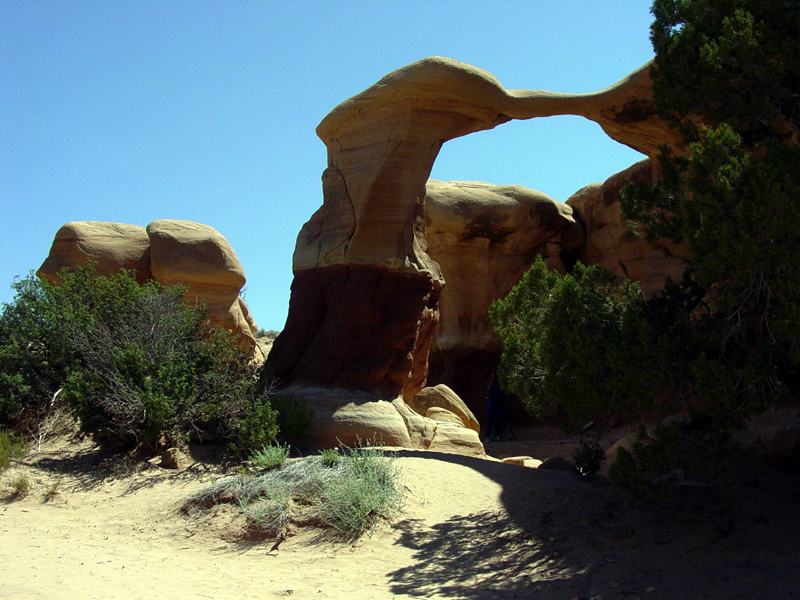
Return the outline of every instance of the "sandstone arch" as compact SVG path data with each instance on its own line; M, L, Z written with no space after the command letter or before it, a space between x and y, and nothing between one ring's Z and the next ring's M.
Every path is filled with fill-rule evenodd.
M338 105L319 125L316 132L328 149L328 165L323 175L323 205L300 231L293 260L294 279L287 323L269 358L278 377L288 385L360 390L390 402L400 396L410 400L426 383L431 342L440 317L439 305L446 279L438 262L429 254L425 209L426 187L433 163L444 141L491 128L511 120L560 115L578 115L597 122L611 138L653 158L662 144L678 147L681 138L657 117L653 103L648 63L607 89L587 94L567 94L537 90L506 90L494 76L478 68L446 58L431 57L394 71L366 90ZM549 235L560 236L576 223L569 206L563 205L554 211L560 216ZM561 238L550 241L554 263L563 247ZM547 252L548 235L540 240ZM498 190L484 191L488 194L503 195ZM491 244L491 222L487 229Z

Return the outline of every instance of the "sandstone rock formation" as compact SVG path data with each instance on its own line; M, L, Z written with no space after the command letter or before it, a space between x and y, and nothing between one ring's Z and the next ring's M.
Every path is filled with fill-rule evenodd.
M359 405L382 413L385 401L394 404L409 436L399 441L417 446L431 427L397 405L399 397L409 401L426 385L432 339L440 356L447 348L484 347L492 343L485 311L494 295L459 285L459 274L466 271L483 285L496 284L496 296L510 288L536 253L545 256L554 269L563 269L562 252L581 245L582 231L566 206L521 188L427 182L434 161L444 141L519 119L568 114L583 116L598 123L611 138L653 157L662 144L677 145L681 139L654 114L648 64L606 90L589 94L565 94L535 90L507 90L489 73L456 61L435 56L403 67L336 107L319 125L316 132L328 149L328 165L322 177L324 203L300 231L293 260L294 279L287 322L269 357L272 368L284 385L329 390L339 403L328 422L348 421L344 391L372 394ZM477 264L493 253L496 266ZM479 196L482 202L472 204L457 199ZM438 429L458 428L456 423L438 423ZM440 377L453 361L440 361ZM453 435L452 447L463 446L458 433ZM514 272L500 274L505 267Z
M56 234L48 256L38 271L39 276L55 282L58 273L65 268L69 270L86 266L88 259L97 262L96 272L100 275L116 274L120 269L135 270L139 284L151 279L150 262L150 242L145 228L137 225L92 221L68 222L60 228Z
M465 417L443 408L433 407L435 419L415 412L401 397L389 400L371 392L337 389L319 386L294 385L287 388L289 392L304 399L314 412L312 432L306 444L315 448L329 448L344 444L351 447L357 444L375 442L390 446L424 449L477 456L484 456L485 452L477 431L477 422L458 397L448 390L450 396L448 406L455 407L459 404Z
M484 382L499 359L501 344L492 327L488 314L492 302L506 295L519 280L538 255L543 256L552 269L566 272L561 253L574 254L584 242L584 229L574 218L570 207L539 192L516 185L497 186L476 182L444 182L428 180L425 211L428 253L438 264L446 283L440 297L440 317L431 348L429 367L431 380L449 385L470 404L473 411L481 409Z
M37 272L39 276L55 282L59 271L86 265L88 260L98 262L97 275L108 275L116 273L121 269L135 269L139 283L152 279L166 285L184 284L188 288L183 300L195 306L205 302L211 324L238 333L242 349L258 358L261 357L253 336L257 326L239 293L245 282L244 272L235 253L225 238L211 227L187 221L173 220L156 220L145 228L133 225L87 221L66 223L57 233L48 257Z
M183 298L187 303L198 306L204 302L212 325L238 333L242 349L249 353L260 354L254 336L257 326L239 293L246 282L245 274L233 249L225 238L212 227L188 221L161 219L152 222L146 227L151 246L151 270L153 279L165 285L183 284L189 287Z
M439 312L439 298L444 279L437 264L426 253L424 213L425 186L437 153L445 141L516 119L566 114L581 115L598 122L611 137L652 156L661 144L678 141L673 132L655 116L647 64L614 86L593 94L564 94L534 90L506 90L491 74L460 62L438 57L419 61L387 75L370 88L337 106L319 125L316 132L328 148L328 167L323 175L323 205L299 233L294 259L294 280L287 325L274 347L273 368L285 382L303 382L413 396L426 381L428 350Z
M596 264L615 273L620 277L640 282L644 293L649 296L662 289L667 276L679 281L687 265L688 254L684 247L677 246L665 240L650 244L629 229L623 216L619 199L621 189L630 182L653 184L652 163L648 158L614 175L604 182L586 186L571 196L566 202L586 229L586 242L578 249L577 258L586 265Z
M429 412L433 409L445 410L456 417L462 425L478 433L480 432L480 425L472 412L458 395L446 385L440 384L435 386L423 389L408 402L409 406L420 415L430 416Z

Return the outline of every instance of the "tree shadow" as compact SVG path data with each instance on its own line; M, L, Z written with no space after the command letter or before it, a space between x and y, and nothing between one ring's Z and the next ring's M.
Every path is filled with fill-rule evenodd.
M796 593L796 565L800 555L795 542L800 533L800 517L796 500L746 486L737 497L726 497L708 488L680 487L672 498L634 505L622 492L598 479L593 485L570 473L549 472L459 456L430 454L432 458L470 466L503 486L501 511L457 515L433 525L409 519L395 524L399 533L395 543L413 551L413 563L387 574L393 594L410 596L479 600L494 598L579 599L635 599L793 597ZM425 457L420 453L402 452L398 454Z

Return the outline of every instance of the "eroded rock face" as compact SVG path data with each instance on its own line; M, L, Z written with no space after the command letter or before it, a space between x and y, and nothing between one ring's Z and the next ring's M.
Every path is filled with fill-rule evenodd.
M157 220L145 227L115 223L93 222L71 222L61 227L56 235L48 257L37 272L40 277L56 282L58 272L65 267L71 270L86 265L88 260L98 262L97 273L104 276L117 273L121 269L135 269L137 280L141 283L151 279L165 285L183 284L189 288L183 300L195 306L204 301L212 326L225 328L238 334L243 349L259 358L260 354L253 336L258 327L239 293L245 282L244 272L235 253L225 238L211 227L187 221L173 220Z
M78 267L85 267L90 259L97 263L96 272L101 275L116 274L120 269L135 270L137 282L143 283L151 278L150 263L150 242L145 227L118 223L111 223L92 221L68 222L60 228L56 234L48 256L37 272L39 276L55 282L60 271L65 268L72 270Z
M486 456L477 431L470 426L465 426L462 417L444 408L432 407L435 419L421 415L413 409L400 397L392 399L385 395L353 390L346 390L322 386L293 385L286 388L294 395L306 401L314 413L311 436L304 443L316 449L336 447L341 443L351 447L358 444L375 442L390 446L425 449L478 456ZM462 402L451 392L457 403Z
M472 412L458 395L446 385L440 384L435 386L423 389L408 402L409 406L420 415L429 416L432 409L440 409L445 410L456 417L462 425L478 433L480 432L480 425Z
M393 379L385 390L413 397L426 380L428 333L434 327L439 314L438 295L444 280L438 265L428 256L424 218L425 187L436 156L445 141L512 120L564 114L580 115L595 121L613 138L647 154L655 154L660 144L676 140L670 129L654 115L648 64L608 89L592 94L564 94L534 90L507 90L489 73L457 61L434 56L403 67L336 107L319 125L316 132L328 148L328 166L323 175L323 205L303 228L298 238L294 259L295 280L287 325L274 347L276 371L287 382L315 382L357 389L373 389L376 376L352 363L363 363L361 353L382 357L389 362L377 370L393 372L408 369L407 378ZM409 288L418 289L421 277L427 280L426 304L397 302L381 316L398 334L401 344L370 338L367 347L351 348L353 323L341 313L370 304L379 305L384 298L405 298ZM360 267L355 277L382 282L383 290L346 285L356 267ZM347 357L336 366L320 370L305 367L341 352ZM311 304L313 325L307 322L306 307ZM406 340L414 338L413 348L407 348ZM364 373L365 378L353 377L354 372Z
M516 185L497 186L478 182L444 182L428 180L426 201L426 234L429 254L439 265L445 282L440 301L440 318L431 349L430 364L430 380L448 384L474 406L483 400L482 384L499 359L501 344L492 327L488 313L491 304L508 293L538 256L543 256L551 269L566 272L561 253L574 254L584 241L583 227L574 218L570 207L540 192Z
M246 282L245 275L237 256L227 240L212 227L190 221L164 219L151 222L146 228L151 246L151 270L153 279L165 285L183 284L189 287L183 301L193 305L205 303L211 325L239 333L241 348L249 353L261 354L253 336L257 328L249 310L243 311L241 306L246 306L239 293Z
M377 392L394 397L410 389L418 391L427 371L427 352L438 316L439 283L426 272L411 274L389 269L359 265L337 265L323 268L296 272L292 285L292 298L286 325L276 341L270 354L270 362L278 379L284 382L327 385L338 388ZM424 366L422 373L417 374L418 365Z
M664 240L652 244L637 236L629 229L623 216L620 201L620 190L630 182L652 185L653 181L652 163L648 158L614 175L604 182L585 186L566 201L586 228L586 241L578 250L578 260L587 265L597 264L623 278L639 282L645 295L651 295L662 289L667 277L679 282L687 265L688 254L685 248Z

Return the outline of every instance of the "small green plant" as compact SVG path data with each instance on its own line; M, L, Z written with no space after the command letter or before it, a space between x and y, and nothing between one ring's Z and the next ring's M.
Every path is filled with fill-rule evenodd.
M609 469L609 477L613 483L629 494L634 500L639 501L651 497L666 497L674 493L676 487L686 476L716 486L724 493L734 493L737 488L737 481L731 469L730 460L740 455L740 450L730 442L731 432L720 430L709 418L697 418L658 425L650 434L641 426L630 451L620 448L617 458Z
M59 489L61 484L63 480L63 476L59 476L53 483L52 482L45 493L44 502L46 502L52 499L59 493Z
M606 459L605 452L597 441L588 442L582 439L573 455L573 462L582 477L588 477L599 472Z
M270 470L282 466L289 456L290 448L288 444L282 446L279 442L264 446L252 454L251 459L251 463L254 468L261 470Z
M332 467L336 465L340 462L340 456L337 448L323 449L321 453L323 464L329 467Z
M12 459L22 459L27 453L27 444L24 439L4 430L0 430L0 473L4 472L9 466Z
M244 501L240 503L241 510L256 530L275 535L285 528L290 519L290 508L292 497L290 487L283 485L276 485L264 490L264 495L252 502Z
M310 433L314 414L305 399L301 398L290 392L279 391L270 395L270 404L277 414L278 438L286 442L293 443Z
M17 498L21 498L26 496L29 492L31 487L30 481L28 479L25 475L20 474L14 478L11 482L11 487L13 492L13 496Z

